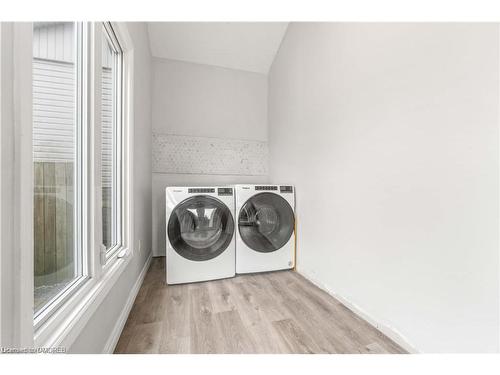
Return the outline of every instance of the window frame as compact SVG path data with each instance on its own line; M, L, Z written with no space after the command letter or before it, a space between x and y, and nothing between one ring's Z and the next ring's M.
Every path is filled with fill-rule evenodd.
M88 204L88 182L89 176L88 172L89 142L88 104L89 78L88 68L90 61L89 50L90 46L89 33L89 24L81 22L74 22L75 62L75 108L76 112L75 121L75 159L74 180L75 202L73 215L74 231L73 247L75 256L74 272L77 276L56 295L50 299L37 311L33 311L34 326L36 331L47 320L90 279L90 254L88 233L90 212L90 208Z
M120 201L122 234L120 246L116 246L108 256L102 252L101 165L101 87L102 73L101 47L103 27L99 21L94 23L84 23L88 31L88 45L89 65L87 81L89 86L83 97L88 103L85 113L88 135L88 157L84 158L83 170L87 172L88 177L84 183L87 190L85 203L87 210L87 231L82 230L81 235L86 238L88 278L74 287L70 294L42 320L37 321L31 320L31 328L34 332L34 342L35 347L46 346L70 346L78 336L127 266L134 254L132 247L134 242L133 229L133 136L134 127L133 116L133 72L134 50L132 41L125 23L119 22L109 22L122 49L121 93L122 97L121 106L122 123L121 146L121 161L122 175L120 179L122 185ZM33 293L31 288L31 298L33 298Z
M32 84L32 48L32 23L0 22L0 159L2 163L2 176L0 180L1 229L0 254L0 314L2 318L0 322L0 345L14 347L30 347L33 342L33 239L32 235L33 229L33 169L32 146L32 100L31 96Z
M123 225L122 209L125 202L122 198L125 181L123 177L124 173L123 159L124 159L123 149L124 117L124 78L123 71L124 59L122 47L111 22L102 22L102 32L113 50L113 53L117 55L114 59L113 73L114 77L113 82L113 109L113 142L112 187L113 212L112 217L112 233L113 245L108 249L101 249L105 251L105 258L104 263L106 263L123 247L122 240L124 230Z

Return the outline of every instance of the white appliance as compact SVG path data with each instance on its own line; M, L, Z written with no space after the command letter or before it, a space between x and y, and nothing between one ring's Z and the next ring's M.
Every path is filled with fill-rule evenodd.
M294 187L289 185L235 185L237 222L236 237L236 273L247 273L289 269L295 266L295 200Z
M233 277L235 273L235 223L234 214L235 210L234 191L233 187L166 187L166 276L167 284L177 284Z

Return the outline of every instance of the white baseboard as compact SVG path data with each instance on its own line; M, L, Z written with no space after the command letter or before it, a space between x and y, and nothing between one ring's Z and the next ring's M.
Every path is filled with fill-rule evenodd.
M130 292L126 302L114 327L107 341L102 353L105 354L112 354L114 351L124 327L137 295L143 282L150 265L152 259L152 255L150 254L147 259L135 283Z
M404 336L391 326L385 324L381 324L378 320L372 317L361 308L346 298L333 291L328 287L316 279L312 274L305 270L299 268L296 272L321 289L339 301L360 317L372 325L408 352L413 354L420 353L413 345L412 346Z

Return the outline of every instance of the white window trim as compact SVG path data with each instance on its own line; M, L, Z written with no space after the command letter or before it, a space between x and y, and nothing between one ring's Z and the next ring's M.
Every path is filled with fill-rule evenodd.
M122 210L123 202L121 198L123 193L123 185L124 181L122 177L124 168L122 161L124 154L122 144L124 125L123 121L124 117L123 112L125 108L124 104L123 87L124 83L123 64L123 52L120 41L111 22L102 22L102 34L106 34L101 40L107 39L114 53L120 54L120 62L113 67L112 74L116 75L113 81L115 88L113 100L117 100L113 104L114 136L117 138L113 140L113 169L112 173L113 185L119 177L119 190L114 185L112 191L113 210L112 221L112 234L113 246L107 250L103 249L102 262L105 263L117 252L122 250L123 219ZM118 158L119 163L117 166L115 158ZM119 80L115 79L119 76Z
M129 257L114 263L104 272L99 280L93 280L87 283L79 290L59 309L37 330L35 331L34 342L35 347L55 347L60 346L68 348L71 346L100 305L104 300L132 258Z
M132 41L125 23L111 23L123 51L123 108L123 121L124 127L122 143L123 151L122 213L123 221L122 246L102 266L101 261L102 227L102 218L100 214L92 214L101 210L101 176L100 172L101 150L101 105L100 101L101 85L101 23L90 24L91 75L93 79L89 88L89 112L91 125L90 130L89 174L90 178L89 185L91 199L89 210L90 216L94 219L89 231L91 248L89 273L90 279L65 302L60 308L53 312L49 319L36 329L34 342L35 346L62 346L69 347L78 336L111 289L133 256L133 162L133 135L134 129L133 114L133 73L134 51Z
M117 253L123 253L124 245L123 235L124 233L123 212L122 208L125 206L125 202L122 198L126 180L123 175L124 173L125 165L121 163L125 155L123 144L124 138L124 131L127 125L125 122L126 116L124 113L126 107L124 95L125 91L124 83L125 79L124 71L123 56L124 52L122 48L122 43L115 28L117 26L110 22L103 22L102 27L106 30L102 32L108 34L105 39L107 39L115 51L120 54L121 58L120 64L114 66L113 73L120 77L119 82L114 82L116 90L115 95L117 92L120 100L113 105L119 104L119 108L113 108L116 123L119 127L118 132L114 134L117 138L117 143L115 142L113 149L113 158L119 157L119 166L113 165L113 184L115 184L117 177L121 178L119 188L113 187L113 218L112 229L113 233L112 238L118 241L110 249L104 250L106 254L102 254L104 263L108 262ZM116 169L120 169L118 174ZM114 159L113 163L117 162Z
M32 33L31 24L6 22L0 24L0 47L2 51L0 65L1 115L0 119L1 161L0 199L2 220L0 262L1 267L0 274L0 297L1 301L0 342L2 346L20 347L33 346L33 215L33 188L32 137L31 62L32 54L31 47Z
M19 346L61 346L70 347L114 285L133 257L133 137L134 131L133 116L133 73L134 51L132 41L125 23L113 23L113 28L123 50L124 129L123 136L123 224L122 247L101 266L100 257L102 233L100 215L93 214L100 205L101 186L100 167L100 117L101 23L90 24L91 68L92 81L89 86L90 132L89 156L86 161L89 179L87 183L90 201L86 203L91 220L88 232L89 262L88 279L60 306L34 328L33 313L33 223L32 125L32 106L31 102L32 82L32 23L2 23L0 32L2 51L6 51L4 45L12 49L13 53L0 55L0 72L12 70L14 74L0 74L0 87L2 100L12 93L13 108L12 113L5 111L3 106L0 120L2 149L1 162L10 166L8 170L2 168L1 185L2 225L7 214L14 219L8 236L4 236L5 225L2 229L2 251L0 266L4 268L8 266L13 270L9 275L2 272L0 295L0 314L2 321L10 323L1 326L0 340L2 345ZM16 153L10 158L4 157L9 150ZM10 203L5 196L15 198Z
M74 31L76 36L82 36L77 38L75 72L80 78L80 85L76 100L80 115L75 118L78 122L77 130L76 155L81 156L80 161L77 156L75 186L77 208L75 212L75 230L76 260L75 268L82 272L75 278L59 293L45 304L43 308L36 313L34 320L35 331L42 326L68 299L88 282L91 276L90 257L90 251L84 251L89 247L90 237L87 233L90 225L92 214L88 200L89 184L85 170L89 170L88 160L90 153L89 142L90 130L88 124L89 110L84 99L89 96L89 79L86 69L82 69L81 61L89 61L91 47L90 30L86 24L78 24Z
M3 65L2 58L2 52L3 48L2 43L2 27L0 24L0 275L1 275L2 271L2 258L1 254L4 252L2 250L3 246L2 239L5 234L3 229L2 222L2 216L1 212L3 211L2 196L4 190L3 185L5 179L2 175L3 171L3 166L2 161L3 159L1 151L3 147L2 140L3 138L2 133L3 131L2 126L3 120L2 115L2 109L3 105L2 98L2 69ZM0 346L2 345L2 321L3 323L2 315L3 317L2 308L2 277L0 276Z
M121 22L109 22L121 48L123 61L121 74L122 78L121 88L122 92L122 104L121 119L123 126L121 133L121 148L120 153L122 157L121 194L121 239L120 244L107 251L102 248L102 215L95 215L97 219L93 228L99 228L99 233L94 234L94 243L101 251L100 255L103 264L102 271L106 272L116 260L128 257L132 252L134 242L133 237L133 142L134 127L133 120L134 116L133 107L133 65L134 57L132 40L128 32L126 24ZM96 167L94 174L95 181L94 186L98 186L98 190L94 192L96 207L101 208L101 161L100 157L101 143L101 114L100 99L95 99L94 121L96 132L93 138L95 142L94 154L99 156L98 160L92 161ZM95 80L93 93L101 92L101 82L100 78L101 64L101 39L102 24L95 23L94 28L95 55L94 62L94 70L100 74L94 74Z

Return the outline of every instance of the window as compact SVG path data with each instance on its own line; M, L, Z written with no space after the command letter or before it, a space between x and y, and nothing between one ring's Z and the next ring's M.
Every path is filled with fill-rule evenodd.
M84 92L86 85L83 79L86 66L85 55L84 24L64 22L40 22L33 25L33 112L34 228L34 302L35 317L56 304L87 276L87 254L84 237L85 229L84 182L86 178L84 164L87 156L85 152L87 142L86 135Z
M123 127L122 122L122 51L110 23L104 23L102 33L102 90L101 113L101 173L102 195L101 199L102 205L102 243L108 259L121 246L122 230L121 208L122 186L122 150L121 143Z
M34 242L33 246L34 266L34 307L35 331L42 332L41 340L52 331L41 327L53 326L71 314L72 309L100 283L109 282L111 276L120 266L115 261L125 257L128 253L131 221L125 214L130 211L128 146L128 112L124 110L130 99L127 91L131 73L121 45L130 46L130 39L123 29L119 35L110 23L39 22L33 24L32 85L33 113L33 208ZM49 320L55 311L55 318Z

